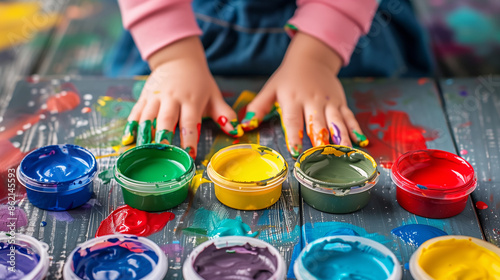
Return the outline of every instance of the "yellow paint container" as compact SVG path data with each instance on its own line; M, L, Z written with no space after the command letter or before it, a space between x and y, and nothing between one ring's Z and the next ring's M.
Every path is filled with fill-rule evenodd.
M500 279L500 248L490 243L480 239L466 236L457 236L452 235L433 238L423 243L412 256L410 260L410 272L414 279L421 280L434 279L438 280L453 279L471 280L480 279L487 280L492 279Z
M282 155L275 151L267 147L254 144L241 144L227 147L218 151L211 159L207 167L207 174L213 183L216 196L220 202L232 208L243 210L256 210L266 208L276 203L281 195L282 183L287 178L288 170L288 166Z

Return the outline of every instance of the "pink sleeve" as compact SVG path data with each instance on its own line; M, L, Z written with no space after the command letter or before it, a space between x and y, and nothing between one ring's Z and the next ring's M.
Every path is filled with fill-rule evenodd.
M336 51L342 57L345 66L349 63L350 57L360 37L368 32L375 12L378 4L375 0L297 0L298 7L294 15L288 22L288 27L304 32L319 39Z
M147 60L152 54L169 44L183 38L200 35L201 31L198 26L191 5L191 0L119 0L119 3L124 27L130 31L139 50L143 59Z

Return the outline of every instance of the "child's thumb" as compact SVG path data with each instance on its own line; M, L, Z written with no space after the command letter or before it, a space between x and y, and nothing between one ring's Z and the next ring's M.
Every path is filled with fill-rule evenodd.
M270 112L273 107L275 100L275 96L274 91L265 89L259 93L252 102L249 103L247 107L245 117L241 121L241 125L244 131L249 131L254 129L258 127L266 115Z

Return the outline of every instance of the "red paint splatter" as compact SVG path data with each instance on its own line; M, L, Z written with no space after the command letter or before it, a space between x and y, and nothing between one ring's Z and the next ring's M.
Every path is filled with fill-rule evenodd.
M475 205L476 207L477 208L481 210L484 210L488 208L488 206L485 202L481 201L477 201Z
M228 121L228 119L224 116L220 116L217 120L217 122L221 127L225 125Z
M471 125L471 121L467 121L469 122L466 122L462 124L459 125L460 128L470 127Z
M419 85L423 85L428 82L428 78L421 78L417 80L418 84Z
M241 141L238 139L237 139L233 141L232 144L237 144Z
M80 103L80 98L78 94L72 91L63 91L49 97L46 103L48 112L55 112L59 113L60 112L69 111L75 109Z
M90 107L85 107L83 108L82 108L81 112L84 113L90 113L92 111Z
M199 141L201 133L201 123L198 123L197 126L197 143L199 143Z
M101 223L95 235L95 237L118 233L129 234L133 234L139 236L148 236L161 230L167 223L175 218L174 214L170 212L156 213L149 213L145 211L135 209L127 205L120 206L105 219Z
M362 112L355 115L365 135L370 141L369 146L365 148L379 163L382 167L390 168L395 160L402 154L409 151L422 149L426 149L426 141L430 141L436 139L439 135L434 131L429 131L422 127L413 125L407 113L400 111L389 111L385 112L379 111L375 115L370 112Z
M460 151L460 154L463 155L467 155L468 153L468 151L464 149Z

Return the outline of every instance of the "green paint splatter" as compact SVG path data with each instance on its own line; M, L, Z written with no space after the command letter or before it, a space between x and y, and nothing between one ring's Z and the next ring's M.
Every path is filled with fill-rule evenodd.
M101 179L101 180L103 184L107 184L114 178L114 174L113 170L114 170L113 168L109 168L109 169L104 170L98 174L98 178Z
M159 130L161 131L157 131L155 137L155 142L158 143L167 144L171 144L173 139L173 135L174 135L173 131L165 130Z

